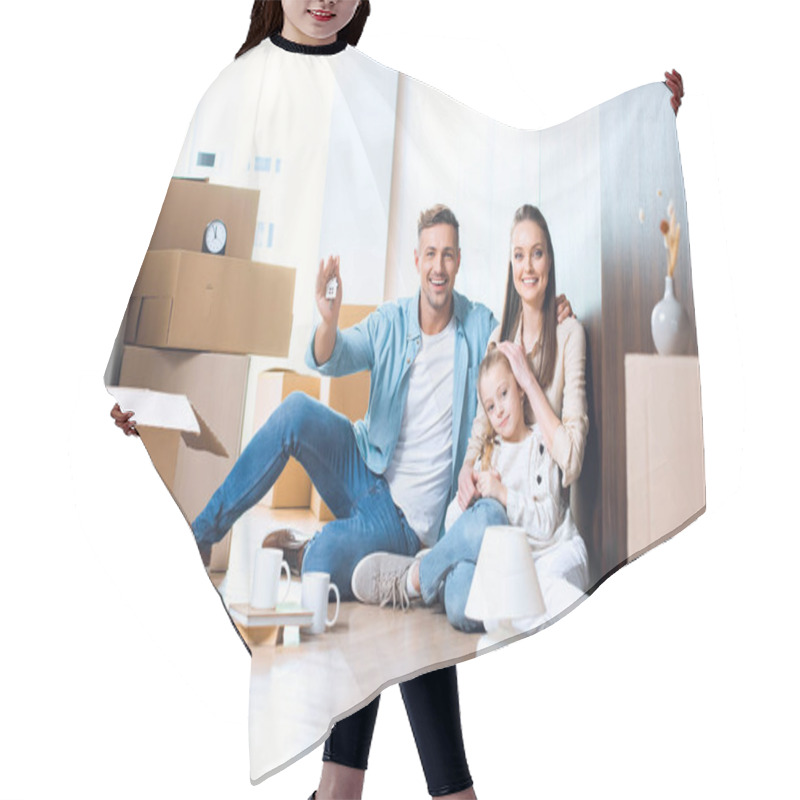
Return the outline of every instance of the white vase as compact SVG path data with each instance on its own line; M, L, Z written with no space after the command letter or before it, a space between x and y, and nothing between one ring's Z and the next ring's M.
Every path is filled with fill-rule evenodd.
M689 319L684 309L677 300L674 293L673 279L667 275L664 297L654 307L651 318L651 329L654 343L659 355L680 355L686 352L689 342Z

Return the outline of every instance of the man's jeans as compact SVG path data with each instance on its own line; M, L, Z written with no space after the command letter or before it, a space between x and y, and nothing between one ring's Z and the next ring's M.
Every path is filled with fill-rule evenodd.
M207 547L221 539L234 522L268 492L292 456L303 466L320 495L337 519L325 525L306 545L302 566L303 572L321 571L329 573L344 599L352 599L351 580L353 569L362 558L378 550L413 556L421 545L401 510L395 506L385 479L369 470L359 452L350 420L300 392L288 396L255 435L238 459L228 476L192 524L198 546Z
M489 498L481 498L463 513L458 518L441 539L420 561L419 568L420 587L423 600L428 606L438 599L442 599L449 622L457 629L468 632L484 631L483 623L468 618L464 613L481 545L486 528L491 525L509 525L505 507L499 501Z

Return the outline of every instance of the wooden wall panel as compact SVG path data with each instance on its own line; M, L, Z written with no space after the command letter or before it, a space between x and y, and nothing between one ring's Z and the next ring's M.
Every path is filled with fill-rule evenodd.
M667 261L659 226L670 199L674 202L682 236L675 278L676 295L688 312L693 330L689 353L697 354L685 197L676 145L676 128L667 88L653 87L648 103L633 102L630 92L600 107L601 218L602 222L602 336L600 357L603 375L600 393L601 429L602 517L603 539L601 566L603 576L627 560L627 513L624 356L628 353L654 353L649 321L653 307L663 295Z

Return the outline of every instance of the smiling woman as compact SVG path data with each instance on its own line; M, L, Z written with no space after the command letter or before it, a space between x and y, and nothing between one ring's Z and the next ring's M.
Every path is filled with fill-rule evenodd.
M357 45L370 12L370 0L280 0L255 0L251 14L251 25L245 42L236 54L237 58L267 38L277 33L300 46L333 44L338 38L353 46Z
M556 298L556 283L554 251L547 222L539 209L530 205L523 205L515 214L512 227L511 258L509 262L505 305L499 341L512 340L517 329L529 353L539 340L542 353L537 378L545 387L551 383L556 357L556 338L557 316L555 312ZM527 322L522 312L525 307L534 310Z
M284 36L300 44L313 45L330 44L335 41L340 30L351 21L360 3L360 0L285 0L283 4L284 16Z

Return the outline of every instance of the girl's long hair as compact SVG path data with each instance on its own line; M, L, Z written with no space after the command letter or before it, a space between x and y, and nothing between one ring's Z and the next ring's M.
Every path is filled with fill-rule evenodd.
M481 381L488 371L497 365L501 364L505 366L513 376L513 371L507 358L497 347L496 342L490 342L485 355L479 367L477 382L479 393L479 400L483 406L483 402L480 392ZM488 471L491 467L491 462L494 449L498 442L498 436L492 427L487 414L486 413L485 426L481 434L481 471ZM532 411L527 397L523 397L523 404L524 420L527 425L532 425L534 420ZM514 382L517 389L519 388L515 378Z
M236 59L242 55L276 33L282 33L284 18L282 6L280 0L255 0L251 13L251 21L246 40L236 54ZM357 45L370 12L370 0L361 0L352 19L338 34L337 38L346 40L351 46Z
M534 359L538 367L531 363L531 368L541 388L546 389L552 383L555 367L557 346L556 335L557 321L556 296L556 281L554 255L551 237L545 218L537 207L530 205L522 205L515 213L512 228L512 234L517 225L524 221L531 221L539 226L545 237L550 266L542 312L542 325L539 338L540 350L538 359ZM500 341L513 341L521 324L522 312L522 302L514 284L513 265L510 258L508 268L506 292L500 335Z

